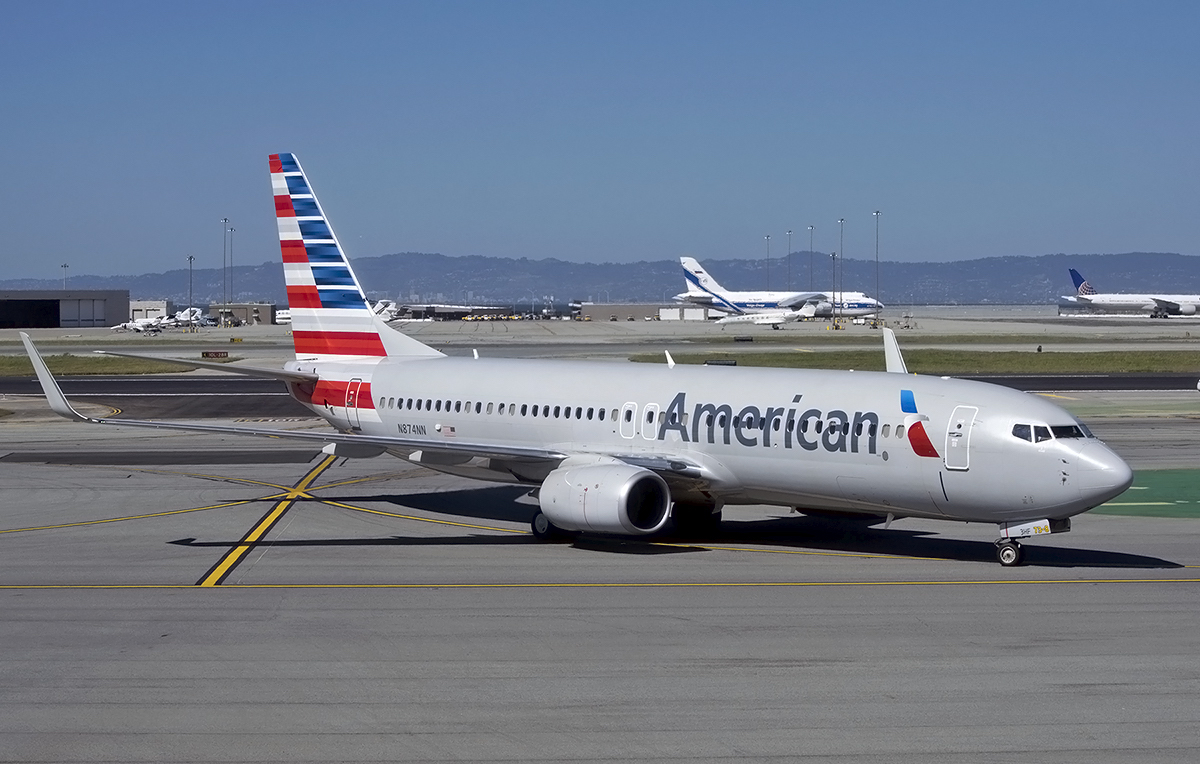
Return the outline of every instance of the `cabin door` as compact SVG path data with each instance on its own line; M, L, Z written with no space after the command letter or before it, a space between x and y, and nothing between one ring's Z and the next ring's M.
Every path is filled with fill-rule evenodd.
M362 378L356 378L351 380L348 384L346 399L346 411L347 419L351 426L356 429L360 427L360 421L358 405L358 399L361 391L362 383Z
M968 406L959 406L954 409L949 422L946 437L944 462L947 469L952 470L965 471L969 469L969 447L971 431L978 411L978 407Z

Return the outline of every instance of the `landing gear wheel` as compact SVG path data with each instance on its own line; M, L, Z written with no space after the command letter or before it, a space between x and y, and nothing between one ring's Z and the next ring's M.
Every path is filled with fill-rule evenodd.
M544 513L538 511L533 518L531 522L531 526L532 534L538 539L543 541L556 539L561 536L562 531L551 523Z
M1014 541L1006 541L998 544L997 556L1001 565L1007 567L1012 567L1020 565L1024 559L1024 551L1020 544Z

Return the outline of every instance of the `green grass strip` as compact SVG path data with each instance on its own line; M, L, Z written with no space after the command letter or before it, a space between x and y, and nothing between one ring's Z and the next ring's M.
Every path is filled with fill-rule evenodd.
M986 374L1101 374L1124 373L1200 373L1200 351L1168 351L1054 352L978 351L939 349L914 349L903 352L909 372L934 375ZM677 363L701 364L709 360L736 360L739 366L877 371L886 369L883 350L858 350L807 352L794 348L770 352L721 352L672 354ZM663 353L642 353L629 357L634 362L664 363Z
M1200 519L1200 469L1165 469L1161 470L1140 470L1135 472L1134 483L1130 490L1108 503L1090 511L1097 514L1131 516Z
M64 354L62 355L43 356L49 368L55 375L73 376L80 375L114 375L168 373L183 373L196 368L179 365L138 359L104 356L80 356ZM27 356L0 356L0 376L34 376L32 365Z

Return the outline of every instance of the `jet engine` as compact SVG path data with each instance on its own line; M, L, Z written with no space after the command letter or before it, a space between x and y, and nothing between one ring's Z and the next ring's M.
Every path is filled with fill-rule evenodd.
M1180 306L1180 314L1186 316L1191 316L1196 315L1196 305L1189 303L1182 303Z
M540 510L555 527L566 531L634 535L646 535L660 530L669 520L670 494L665 481L652 471L618 462L583 465L557 469L550 473L543 483L539 493Z

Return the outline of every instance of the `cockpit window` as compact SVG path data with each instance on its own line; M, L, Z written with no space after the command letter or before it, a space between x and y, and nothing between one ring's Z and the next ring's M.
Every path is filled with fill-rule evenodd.
M1032 442L1032 426L1029 424L1014 424L1012 431L1012 435L1017 438L1027 441Z
M1050 426L1055 439L1080 438L1085 438L1086 436L1080 427L1075 425L1062 425L1058 426Z
M1051 433L1048 427L1038 425L1034 427L1035 442L1043 442L1052 439Z

